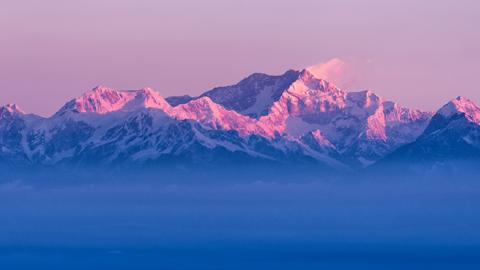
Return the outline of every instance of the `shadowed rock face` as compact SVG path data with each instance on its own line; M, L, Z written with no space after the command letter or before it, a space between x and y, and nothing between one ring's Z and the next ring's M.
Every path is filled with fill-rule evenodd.
M292 83L298 79L300 75L299 71L290 70L279 76L275 76L259 73L253 74L242 80L237 84L229 86L217 87L202 94L198 97L184 96L178 96L168 97L166 100L173 106L187 103L192 100L204 97L208 97L214 102L229 110L233 110L241 114L257 119L262 116L268 114L269 110L273 103L279 99L282 94Z

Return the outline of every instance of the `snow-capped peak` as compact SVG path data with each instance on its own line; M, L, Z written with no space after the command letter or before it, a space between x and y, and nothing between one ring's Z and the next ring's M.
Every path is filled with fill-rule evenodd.
M5 118L3 117L10 116L8 117L15 115L21 115L25 114L24 112L18 105L14 104L8 104L0 108L0 118Z
M135 97L124 105L123 110L134 110L140 108L150 108L161 109L167 111L171 109L171 107L165 99L156 91L149 87L138 90L126 91L126 93L129 93Z
M5 111L11 113L16 113L25 114L23 110L16 104L11 104L13 103L0 107L1 112L2 111Z
M329 82L318 77L307 69L303 69L300 74L297 81L293 82L290 88L286 90L292 93L305 94L308 92L316 91L327 92L336 92L341 91L337 87Z
M464 114L467 119L473 122L480 123L480 107L470 100L470 99L460 96L449 102L440 109L437 113L443 116L448 118L455 115L460 114Z
M216 103L207 95L184 104L182 104L172 108L170 115L174 118L181 120L189 119L191 120L195 120L201 123L217 129L230 130L235 130L242 135L254 133L265 134L256 124L256 121L248 116L242 115L232 110L228 110Z
M326 83L326 81L324 79L317 76L308 69L302 69L299 76L299 80L303 81L304 82L309 82L317 84L322 83Z
M133 90L119 91L103 86L98 86L79 97L72 100L63 106L57 114L58 115L71 111L72 112L82 113L89 112L103 114L116 111L129 111L144 108L155 108L164 110L168 110L172 107L163 99L159 93L150 88L145 88L138 90Z
M220 116L220 111L221 106L215 103L209 97L205 96L200 98L193 100L185 104L180 105L175 107L175 111L178 117L182 119L196 119L200 117L212 118L216 118ZM195 117L192 115L196 115Z

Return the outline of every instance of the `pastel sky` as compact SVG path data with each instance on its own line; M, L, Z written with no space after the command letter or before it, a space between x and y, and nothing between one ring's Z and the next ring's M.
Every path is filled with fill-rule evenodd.
M59 0L2 0L0 11L0 104L17 103L26 111L49 116L68 100L97 85L105 85L120 89L138 89L149 85L164 96L186 94L196 95L215 86L231 84L254 72L279 74L290 68L299 69L334 59L333 63L342 63L342 74L335 73L336 84L349 89L371 89L381 96L412 107L434 110L453 97L464 95L480 103L480 29L480 0L391 0L297 0L293 1L267 0L80 0L75 1Z

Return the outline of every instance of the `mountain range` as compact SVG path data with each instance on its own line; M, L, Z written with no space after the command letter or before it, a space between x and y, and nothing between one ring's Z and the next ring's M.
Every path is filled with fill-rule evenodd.
M408 108L382 98L370 91L345 91L318 77L308 69L299 71L290 70L281 75L275 76L259 73L252 74L235 85L214 88L198 96L176 96L164 98L151 88L121 91L103 86L99 86L68 102L49 118L23 112L17 105L10 104L0 108L0 164L5 172L27 171L31 168L114 168L147 167L153 170L187 169L191 167L234 166L241 164L259 164L296 167L307 166L336 172L355 171L381 164L403 163L432 165L450 160L480 160L480 108L467 98L459 97L450 101L435 113Z

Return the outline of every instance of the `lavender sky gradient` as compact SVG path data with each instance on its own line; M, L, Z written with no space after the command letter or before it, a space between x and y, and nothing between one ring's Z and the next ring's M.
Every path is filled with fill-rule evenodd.
M0 104L17 103L26 111L50 115L68 100L99 84L121 89L135 89L150 86L164 95L198 94L212 87L234 83L253 72L279 74L290 68L298 69L339 57L348 64L347 80L338 82L340 86L355 89L371 89L383 97L417 108L433 110L457 95L463 95L480 102L480 30L480 1L456 0L392 1L378 0L290 1L268 0L130 0L84 0L80 1L50 0L38 1L2 0L0 11Z

